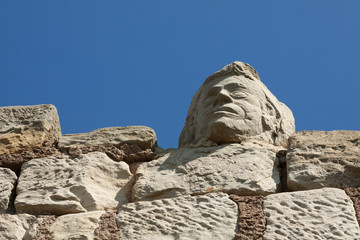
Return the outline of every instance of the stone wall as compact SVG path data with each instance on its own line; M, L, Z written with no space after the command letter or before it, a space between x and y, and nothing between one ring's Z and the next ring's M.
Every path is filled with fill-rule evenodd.
M49 105L0 108L0 239L360 239L360 131L304 131L292 134L289 140L287 149L275 150L258 145L231 143L214 146L193 148L187 147L165 151L158 147L155 133L151 128L138 126L99 129L89 133L62 135L55 106Z

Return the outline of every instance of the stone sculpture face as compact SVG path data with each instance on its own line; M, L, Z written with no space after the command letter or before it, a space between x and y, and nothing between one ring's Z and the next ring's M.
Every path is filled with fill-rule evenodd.
M234 62L208 78L200 88L193 98L185 124L184 128L179 141L179 146L203 146L226 143L240 143L256 136L257 138L266 142L278 145L284 145L284 138L281 134L289 135L295 131L294 126L294 120L291 111L283 104L279 102L261 82L256 72L250 65L239 62Z

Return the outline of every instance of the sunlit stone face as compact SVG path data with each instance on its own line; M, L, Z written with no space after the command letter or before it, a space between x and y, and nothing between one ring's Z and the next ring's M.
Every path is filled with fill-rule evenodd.
M284 104L278 101L275 96L271 93L261 81L256 72L250 65L240 62L235 62L226 66L219 71L208 77L193 97L185 123L184 128L180 136L179 142L179 146L207 146L216 144L231 143L241 143L245 141L259 141L276 145L286 146L288 137L295 132L295 125L293 116L291 110Z
M256 81L248 79L243 76L230 76L215 79L204 85L200 93L197 103L195 113L197 117L195 130L196 129L195 137L199 142L202 137L217 143L240 142L243 136L254 135L261 132L261 109L259 97L264 97L263 92L257 92Z

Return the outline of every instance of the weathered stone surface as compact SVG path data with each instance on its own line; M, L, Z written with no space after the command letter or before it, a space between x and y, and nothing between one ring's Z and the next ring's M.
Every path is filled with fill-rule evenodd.
M117 223L121 231L121 239L125 239L129 240L134 239L138 240L153 239L205 239L233 239L236 232L238 213L236 204L231 200L227 194L221 193L211 193L206 195L193 197L189 196L151 201L145 201L125 204L120 207L117 219Z
M356 187L358 188L346 188L345 190L346 194L350 197L353 202L355 211L359 226L360 226L360 187Z
M288 188L291 190L296 190L313 189L325 187L336 187L340 188L347 187L356 187L360 186L360 131L332 131L328 132L320 131L300 131L289 138L289 147L287 155Z
M136 182L133 189L133 200L144 200L174 197L189 194L202 194L210 192L222 192L233 193L241 195L264 195L276 192L280 184L279 173L277 168L278 162L274 153L264 149L266 148L241 146L240 144L228 144L213 147L191 148L182 148L173 151L155 160L141 164L137 170L136 175Z
M128 144L130 145L135 144L144 149L154 149L157 140L156 135L153 129L145 126L128 126L126 127L112 127L99 129L92 131L88 133L72 134L67 134L63 135L59 141L58 145L60 149L67 149L71 147L78 146L80 147L85 146L98 146L109 145L120 146L124 144Z
M128 202L126 195L131 185L132 175L127 164L123 162L114 162L103 153L97 152L93 152L85 155L81 155L77 158L68 158L57 159L53 157L31 160L23 165L21 174L17 188L17 196L15 200L15 205L17 213L48 214L60 215L64 214L107 209L115 209L120 205Z
M323 188L323 189L286 193L275 194L267 196L264 201L264 211L267 218L266 230L264 234L264 239L337 239L341 240L346 239L360 239L360 229L357 223L352 202L342 189L330 188Z
M36 147L41 147L46 143L51 144L60 138L61 132L58 114L56 108L52 105L36 105L32 106L22 106L0 107L0 154L6 154L19 153L25 150Z
M51 239L50 233L50 229L56 219L54 215L40 215L38 216L37 217L38 225L36 229L36 234L35 239L38 240L47 240Z
M248 64L240 62L235 62L226 66L219 71L208 77L194 96L191 103L182 133L179 140L179 146L206 146L227 143L238 143L256 140L262 142L269 143L286 147L288 137L295 132L294 118L290 109L284 104L280 102L276 98L261 81L256 71Z
M36 147L25 150L19 153L9 154L1 154L0 157L0 166L8 168L12 169L19 177L20 173L22 164L32 159L39 158L41 158L51 156L60 157L64 155L53 145L45 145L40 147Z
M17 179L17 177L14 172L9 169L0 167L0 214L5 213L8 209L13 189L14 189Z
M234 240L257 240L257 239L261 240L264 232L265 228L266 221L262 206L263 204L263 196L240 196L232 194L231 193L230 198L238 204L239 211L238 226L238 231L235 236Z
M59 141L58 147L63 151L73 156L76 156L90 152L98 151L106 153L109 157L116 161L124 161L128 163L143 161L151 161L155 156L154 152L157 140L154 130L148 127L142 126L129 126L127 127L114 127L98 129L88 133L74 134L67 134L62 136Z
M35 239L37 223L37 221L36 217L31 215L25 214L12 215L10 214L0 214L0 239L9 240L30 240Z
M103 211L90 211L92 212L65 215L58 217L55 222L50 229L50 235L52 240L67 240L76 239L93 240L94 238L95 230L98 226L100 220L100 216L105 212Z
M94 240L102 240L107 239L112 240L116 240L120 239L121 234L119 229L116 223L116 218L117 212L115 211L108 210L100 217L100 221L98 223L98 227L95 231L95 235Z

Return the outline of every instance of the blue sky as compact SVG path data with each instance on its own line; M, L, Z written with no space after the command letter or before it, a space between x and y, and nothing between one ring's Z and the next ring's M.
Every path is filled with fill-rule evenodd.
M303 1L211 1L92 1L88 0L66 1L0 1L0 79L1 83L0 106L44 104L53 103L58 109L63 134L86 132L99 128L115 126L143 125L151 127L156 131L159 145L164 148L177 147L178 141L192 97L207 76L236 60L247 62L258 71L261 79L280 101L289 106L295 116L296 130L360 130L360 1L307 0Z

